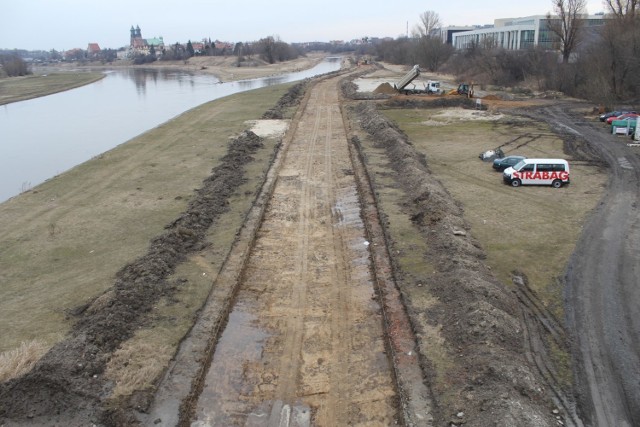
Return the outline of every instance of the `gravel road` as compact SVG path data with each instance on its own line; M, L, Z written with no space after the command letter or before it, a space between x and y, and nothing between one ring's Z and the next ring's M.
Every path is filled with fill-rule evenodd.
M619 427L640 425L640 268L638 262L640 255L640 226L638 206L640 197L640 148L627 146L628 139L610 135L605 127L595 123L589 123L573 114L568 106L558 105L546 109L545 113L563 130L583 138L610 168L610 181L604 197L585 226L568 267L566 277L566 308L568 328L573 336L574 355L579 402L586 424L596 426L615 426Z

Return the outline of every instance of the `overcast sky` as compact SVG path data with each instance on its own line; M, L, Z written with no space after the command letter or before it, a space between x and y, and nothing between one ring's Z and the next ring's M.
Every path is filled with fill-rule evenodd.
M365 37L398 37L418 23L420 13L430 9L438 13L444 25L491 24L494 19L546 14L551 11L551 0L455 0L451 1L385 0L249 0L242 1L190 0L108 0L98 1L76 0L0 0L0 48L44 49L66 50L77 47L85 49L88 43L95 42L102 48L118 48L129 44L129 27L139 25L145 38L162 36L166 44L207 39L233 42L257 40L267 36L277 36L287 43L314 41L348 40ZM589 14L604 10L601 0L587 0Z

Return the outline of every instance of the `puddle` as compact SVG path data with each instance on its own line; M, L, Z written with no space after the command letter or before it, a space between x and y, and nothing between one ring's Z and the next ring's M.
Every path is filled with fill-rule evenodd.
M250 313L252 307L245 302L238 302L229 316L228 324L218 342L214 356L205 380L205 385L196 410L196 420L191 423L192 427L245 424L243 422L251 411L251 407L238 398L253 392L253 386L243 380L247 366L260 362L265 340L270 336L267 332L259 328L256 316Z

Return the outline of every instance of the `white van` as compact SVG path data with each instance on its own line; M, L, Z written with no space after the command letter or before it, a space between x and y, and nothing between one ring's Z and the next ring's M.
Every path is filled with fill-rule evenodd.
M505 169L503 173L503 181L507 184L517 187L521 185L550 185L557 188L570 183L570 171L568 162L563 159L541 159L532 158L528 159L523 159L512 167Z

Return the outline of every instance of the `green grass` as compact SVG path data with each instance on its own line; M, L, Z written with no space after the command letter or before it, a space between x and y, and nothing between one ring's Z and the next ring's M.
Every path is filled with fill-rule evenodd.
M499 280L511 287L511 271L519 270L527 275L530 284L545 305L561 320L564 313L561 283L556 279L563 274L567 261L573 250L584 220L600 199L607 179L606 173L592 165L572 161L571 156L563 153L563 142L543 124L507 116L497 121L453 120L440 113L462 114L457 110L383 109L386 116L395 121L408 136L415 149L424 154L431 172L463 207L465 220L470 224L472 235L480 242L487 256L486 262ZM404 204L410 203L411 196L398 188L384 150L376 147L367 136L360 135L368 169L374 183L378 200L391 241L391 251L400 268L396 280L416 324L419 349L429 364L431 386L441 402L457 402L460 396L448 394L449 384L460 380L451 377L456 363L455 344L444 339L438 326L427 319L427 314L437 301L426 285L436 269L423 254L428 252L427 243L410 219ZM513 188L502 183L502 175L477 157L480 153L506 143L505 154L520 154L530 157L566 157L571 164L572 184L564 188L536 187ZM553 347L550 351L560 382L565 385L571 383L571 369L568 355L564 349Z
M542 123L504 118L497 121L448 121L438 114L442 110L384 110L385 114L397 123L408 135L417 150L425 154L431 170L453 196L463 205L465 218L471 225L473 234L482 244L487 254L487 262L499 279L507 284L511 284L511 272L516 269L526 274L532 287L546 306L559 317L563 318L562 291L556 278L562 275L569 257L573 251L584 220L600 199L606 182L606 174L595 166L579 162L572 162L571 155L563 153L563 142ZM513 188L503 184L501 174L493 170L490 163L480 161L478 154L511 141L503 149L506 155L519 154L531 157L567 158L571 165L571 185L558 189L546 187L529 187ZM441 121L441 125L434 127L434 121Z
M17 77L10 77L0 78L0 105L48 95L82 86L94 82L103 78L104 74L100 73L80 72L69 72L67 73L54 73L43 75L33 75Z
M150 239L162 233L165 226L184 210L193 192L226 152L229 139L246 128L245 121L258 118L279 99L290 85L282 85L248 92L221 99L194 109L108 152L70 170L0 205L0 326L3 332L0 338L0 352L12 350L22 342L38 339L50 346L63 337L71 324L66 312L100 295L112 286L115 273L127 263L145 254ZM216 271L259 186L276 142L270 139L255 157L257 161L247 175L250 180L232 203L234 209L219 221L225 226L214 225L210 238L214 245L207 259L212 273ZM179 303L166 310L178 310L181 314L156 312L157 319L178 319L167 323L166 328L176 328L173 333L161 332L159 342L177 343L205 298L212 281L210 275L202 276L202 267L188 262L177 274L185 275L191 282L175 298ZM164 301L158 308L172 305Z

